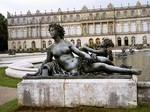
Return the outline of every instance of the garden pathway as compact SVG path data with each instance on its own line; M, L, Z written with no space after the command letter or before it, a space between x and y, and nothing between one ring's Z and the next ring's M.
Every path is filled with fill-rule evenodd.
M0 105L2 105L7 102L17 98L17 88L13 88L0 86Z

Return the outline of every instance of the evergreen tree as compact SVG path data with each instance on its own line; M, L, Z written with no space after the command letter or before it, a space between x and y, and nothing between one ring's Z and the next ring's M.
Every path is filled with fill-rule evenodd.
M7 20L0 12L0 52L3 52L7 50L8 48L8 46L7 42L8 38L7 25Z

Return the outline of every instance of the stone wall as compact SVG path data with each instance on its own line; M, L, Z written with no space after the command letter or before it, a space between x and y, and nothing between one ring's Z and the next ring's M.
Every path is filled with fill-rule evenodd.
M53 107L75 107L84 105L85 106L93 106L109 108L116 108L120 107L125 108L129 108L136 107L137 105L137 83L135 80L131 79L39 79L27 79L22 81L22 82L18 84L18 101L20 105L28 106Z

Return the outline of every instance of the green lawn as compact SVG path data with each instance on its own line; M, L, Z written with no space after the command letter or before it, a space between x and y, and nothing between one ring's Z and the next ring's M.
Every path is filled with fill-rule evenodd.
M7 68L0 68L0 85L3 86L16 88L18 83L22 80L20 79L19 79L8 76L5 74L5 69Z
M136 108L130 109L118 108L120 109L109 109L105 108L91 107L86 107L82 106L73 108L63 108L49 107L45 107L41 108L37 107L29 107L19 106L17 102L17 99L13 100L9 102L5 103L5 104L0 106L0 112L150 112L150 106L146 105L140 105Z

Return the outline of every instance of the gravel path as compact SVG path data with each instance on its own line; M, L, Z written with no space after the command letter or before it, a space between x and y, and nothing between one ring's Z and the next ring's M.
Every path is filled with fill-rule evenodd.
M0 105L1 105L7 102L17 98L17 88L13 88L0 86Z

